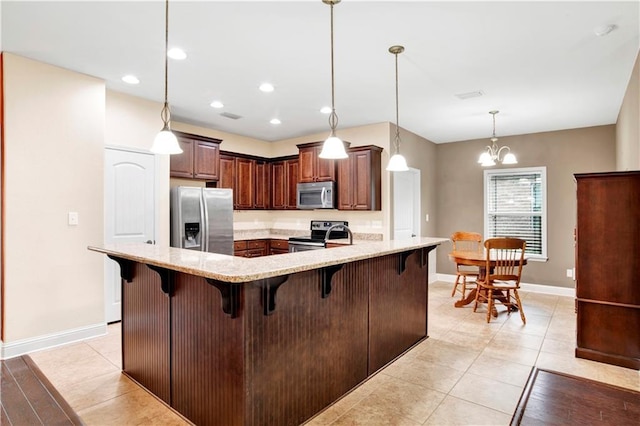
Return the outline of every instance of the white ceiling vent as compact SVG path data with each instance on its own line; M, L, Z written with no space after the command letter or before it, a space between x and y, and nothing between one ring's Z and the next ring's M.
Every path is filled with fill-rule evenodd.
M236 120L242 118L241 116L232 113L224 112L219 114L222 116L231 119Z
M459 99L464 100L482 96L485 94L480 90L476 91L464 93L454 95Z

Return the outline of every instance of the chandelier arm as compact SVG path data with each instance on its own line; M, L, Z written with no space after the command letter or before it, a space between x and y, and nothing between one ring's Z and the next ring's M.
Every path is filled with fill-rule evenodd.
M505 155L510 152L510 148L507 146L503 146L499 148L496 154L496 158L497 158L501 161L503 160L500 160L500 156L504 149L505 153ZM504 158L504 157L505 156L501 157Z

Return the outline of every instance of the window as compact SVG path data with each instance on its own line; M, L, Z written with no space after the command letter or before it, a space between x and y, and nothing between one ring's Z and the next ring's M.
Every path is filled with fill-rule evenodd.
M547 260L546 239L546 167L541 167L495 170L485 170L484 177L485 204L484 209L484 238L503 237L509 236L526 240L526 258L531 259Z

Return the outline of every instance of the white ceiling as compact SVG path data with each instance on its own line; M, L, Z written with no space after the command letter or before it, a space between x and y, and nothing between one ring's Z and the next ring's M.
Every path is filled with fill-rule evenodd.
M334 7L336 107L340 128L395 120L395 91L394 58L387 48L397 43L406 46L399 58L400 126L436 143L490 137L492 122L488 111L497 109L496 134L502 136L615 123L640 45L640 1L498 2L365 1L345 0ZM319 0L293 1L170 1L169 45L182 47L188 54L186 61L169 61L169 99L174 119L269 141L328 131L328 116L318 112L321 106L330 105L330 7ZM92 1L2 1L2 50L105 79L108 88L160 102L163 95L164 2ZM604 37L595 36L594 29L605 24L616 24L616 30ZM135 74L142 81L134 87L119 80L126 74ZM260 92L256 87L267 80L277 87L270 95ZM454 95L481 90L485 95L461 101ZM216 98L226 104L221 111L208 106ZM235 121L219 115L226 111L243 117ZM274 116L283 121L279 126L268 123Z

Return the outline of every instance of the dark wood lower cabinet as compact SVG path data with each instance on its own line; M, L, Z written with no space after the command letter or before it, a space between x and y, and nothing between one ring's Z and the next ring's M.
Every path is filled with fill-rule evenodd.
M170 295L163 293L159 274L140 264L135 264L132 283L123 282L123 370L197 425L299 425L352 389L372 374L427 336L427 253L432 247L256 281L231 285L179 272L165 271L165 289L171 289Z

